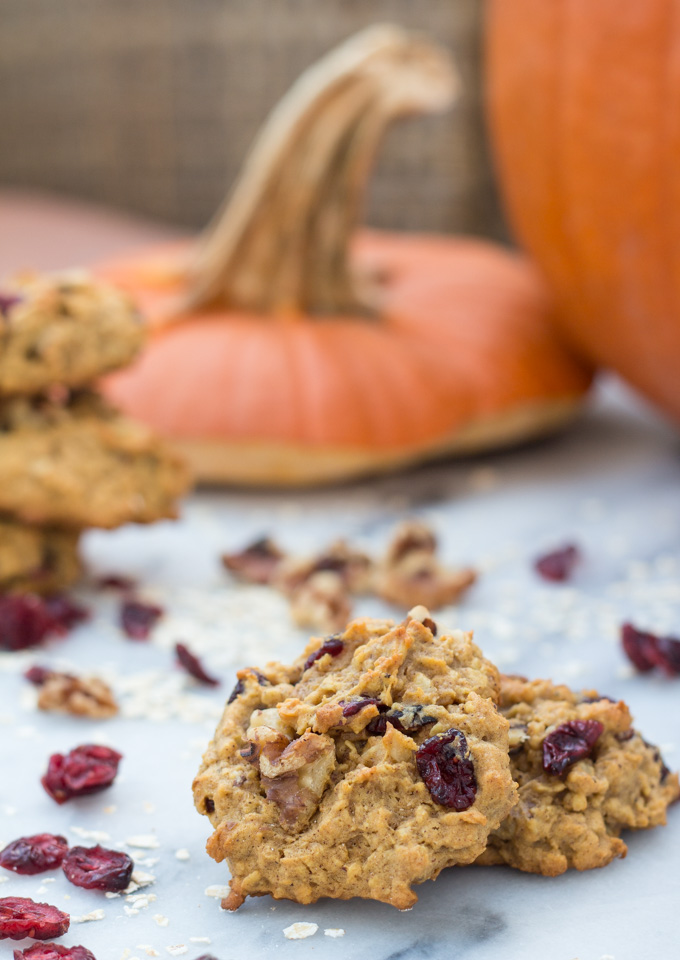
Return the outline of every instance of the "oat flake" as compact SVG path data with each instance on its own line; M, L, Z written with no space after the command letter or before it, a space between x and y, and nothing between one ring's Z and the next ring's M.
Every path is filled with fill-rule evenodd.
M293 940L301 940L315 935L318 930L318 924L307 922L296 922L283 929L283 933L286 939Z

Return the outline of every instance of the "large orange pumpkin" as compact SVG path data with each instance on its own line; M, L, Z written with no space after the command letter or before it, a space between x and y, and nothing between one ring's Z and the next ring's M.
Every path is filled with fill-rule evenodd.
M488 102L498 168L510 218L520 240L546 275L559 304L558 321L572 343L594 362L614 368L679 420L680 416L680 9L676 0L489 0L487 14Z
M442 50L390 26L360 33L305 73L268 119L229 201L196 249L170 248L106 265L99 272L134 294L153 326L149 347L138 365L111 378L104 387L116 403L176 441L202 480L289 484L324 482L391 468L425 458L509 443L553 429L574 415L590 375L559 345L547 322L549 306L542 284L526 261L484 241L354 231L371 162L388 122L405 114L442 109L451 99L455 75Z

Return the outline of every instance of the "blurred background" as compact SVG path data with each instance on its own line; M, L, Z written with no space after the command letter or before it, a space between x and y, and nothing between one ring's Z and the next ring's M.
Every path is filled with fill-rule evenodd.
M497 236L503 231L481 110L481 4L476 0L374 0L370 3L350 0L143 0L3 0L0 45L0 186L46 189L98 202L192 229L206 224L232 182L263 119L301 71L338 42L366 25L384 20L423 30L452 49L462 78L462 94L453 112L447 116L412 120L389 134L372 181L367 220L373 225Z

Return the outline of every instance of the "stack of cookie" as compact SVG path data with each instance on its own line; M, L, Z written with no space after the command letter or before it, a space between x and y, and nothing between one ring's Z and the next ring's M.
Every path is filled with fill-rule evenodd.
M143 343L143 330L133 306L123 295L83 274L20 277L4 283L0 292L0 592L31 591L48 594L69 586L79 575L78 543L81 531L88 527L112 528L128 522L148 522L176 515L176 500L187 490L189 479L185 464L145 427L121 416L103 401L91 384L102 374L130 363Z
M206 848L215 861L227 860L233 878L223 908L236 909L249 896L270 895L309 904L322 897L376 899L406 910L418 899L412 888L450 866L501 864L552 877L570 868L583 870L604 866L628 851L621 831L664 825L667 807L680 796L679 778L665 767L659 752L634 729L627 706L591 691L576 693L565 686L501 675L465 632L442 630L423 606L413 609L402 623L371 619L355 620L341 633L311 642L291 667L271 662L263 668L242 670L193 785L197 811L209 817L214 830Z

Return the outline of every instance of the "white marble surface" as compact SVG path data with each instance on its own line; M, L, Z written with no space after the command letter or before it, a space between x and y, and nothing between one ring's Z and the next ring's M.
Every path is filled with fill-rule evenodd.
M396 521L406 515L422 516L438 529L447 559L472 563L484 573L462 606L439 613L438 620L476 630L477 641L501 667L535 676L546 675L627 699L646 738L660 743L670 767L680 765L680 680L631 676L617 645L618 625L628 618L646 627L680 634L680 443L677 435L615 387L606 390L577 427L559 439L520 451L458 464L439 465L398 477L315 494L202 493L190 499L181 523L87 535L86 552L93 570L133 573L169 610L150 644L133 644L115 626L116 598L83 594L97 609L92 622L40 652L0 656L0 842L33 832L53 831L87 844L72 828L106 832L112 846L134 835L155 833L159 848L133 851L141 858L159 858L148 870L157 880L144 891L158 898L129 916L130 903L72 887L57 873L54 882L7 874L0 895L25 895L52 902L78 917L101 907L105 919L73 926L63 942L89 945L98 960L212 954L220 960L259 960L268 956L365 960L603 960L678 956L680 809L672 810L668 828L629 837L630 855L601 871L546 879L499 868L450 870L419 889L420 901L408 914L372 902L324 902L307 907L261 898L228 915L204 891L210 885L227 883L227 869L209 860L203 848L210 824L193 810L189 785L237 666L297 653L305 637L289 625L284 603L266 589L235 587L219 569L218 553L262 533L272 534L293 550L313 549L341 534L379 550ZM63 664L110 674L125 707L126 717L101 724L37 715L19 671L32 662ZM125 754L119 779L107 793L56 807L38 784L49 754L92 740L111 743ZM566 540L578 541L586 558L570 586L540 583L530 568L535 553ZM218 692L198 690L173 668L171 646L184 638L225 681ZM285 940L282 930L296 920L318 923L319 933L303 941ZM379 602L357 604L358 613L385 613ZM344 938L326 938L324 928L343 928ZM12 957L12 945L1 943L0 959ZM190 851L188 861L174 857L180 847Z

